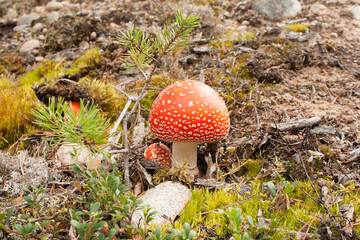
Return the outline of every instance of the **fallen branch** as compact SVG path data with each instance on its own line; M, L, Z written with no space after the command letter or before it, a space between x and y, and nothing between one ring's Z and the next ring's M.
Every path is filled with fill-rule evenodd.
M282 131L286 131L300 129L308 127L311 127L320 123L321 119L318 117L316 116L308 119L304 119L292 122L282 123L276 125L272 125L271 127L278 130Z

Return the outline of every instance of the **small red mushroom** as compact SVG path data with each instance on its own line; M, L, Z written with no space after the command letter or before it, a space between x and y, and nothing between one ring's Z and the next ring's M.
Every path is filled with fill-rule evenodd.
M80 107L81 107L79 102L71 102L72 107L74 111L75 115L76 116L80 109ZM70 104L69 106L69 110L71 111Z
M190 80L183 80L175 83L164 89L155 100L152 106L149 118L150 128L151 132L158 138L165 141L173 142L172 160L174 166L182 167L187 160L189 172L194 175L198 174L197 159L197 143L206 142L215 142L225 138L229 131L230 125L229 114L225 103L218 93L213 89L207 85L201 82Z
M73 109L75 117L76 117L78 112L80 111L80 107L81 107L79 102L76 102L75 101L71 102L68 106L68 110L71 111L71 109ZM70 121L69 117L65 114L65 116L64 117L67 122L71 122Z
M149 159L157 162L161 165L162 169L167 170L171 167L171 152L169 148L165 145L161 143L154 143L150 145L149 145L145 151L144 153L144 157L145 159Z

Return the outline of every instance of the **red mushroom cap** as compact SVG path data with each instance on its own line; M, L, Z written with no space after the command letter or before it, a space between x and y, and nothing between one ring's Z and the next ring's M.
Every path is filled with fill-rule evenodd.
M146 159L150 159L159 163L164 170L168 170L171 166L171 152L169 148L165 145L161 143L154 143L150 145L149 145L145 151L144 154L144 158Z
M155 100L152 106L149 118L150 128L153 134L158 138L166 141L177 142L214 142L222 139L228 134L230 126L229 114L225 103L216 91L207 85L201 82L190 80L183 80L175 83L164 89Z
M78 102L71 102L72 107L74 111L75 115L75 117L80 109L80 103ZM69 111L70 109L70 104L69 106Z

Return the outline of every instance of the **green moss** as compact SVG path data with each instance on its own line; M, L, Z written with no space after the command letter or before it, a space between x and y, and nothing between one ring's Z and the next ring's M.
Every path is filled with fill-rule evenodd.
M307 32L310 26L311 25L307 25L299 23L295 23L284 27L283 29L287 31L300 32L304 33Z
M71 68L66 69L66 74L71 76L78 73L82 73L84 71L88 71L88 69L95 69L100 65L102 60L103 60L103 56L99 49L100 48L94 48L85 52L83 56L79 57L74 63Z
M91 97L103 112L106 113L106 117L116 121L118 114L122 109L124 105L126 100L124 95L119 94L110 83L105 82L98 80L94 80L86 77L79 80L79 82L82 86L89 94Z
M33 91L31 88L25 85L14 84L10 81L4 78L0 80L0 145L0 149L3 149L11 145L24 134L34 133L35 127L32 123L31 110L34 106L36 101L37 100Z
M35 82L39 84L43 82L45 82L45 78L48 81L53 82L51 81L59 78L59 77L63 75L63 66L61 63L60 65L53 60L44 60L36 69L28 73L22 78L21 77L20 83L28 86L32 86Z

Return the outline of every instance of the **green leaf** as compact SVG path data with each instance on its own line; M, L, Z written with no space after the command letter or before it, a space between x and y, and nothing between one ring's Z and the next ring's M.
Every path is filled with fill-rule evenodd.
M100 221L102 222L97 222L92 225L91 230L94 232L100 229L107 224L105 221Z
M26 235L27 233L25 227L19 224L15 224L15 229L21 233L21 234Z
M247 219L250 225L253 227L255 226L254 223L253 218L249 215L247 215Z
M6 213L0 213L0 222L2 222L2 220L6 217Z
M6 233L8 231L7 227L5 225L1 224L0 223L0 228L4 230Z
M100 207L100 203L98 202L94 203L91 204L89 214L96 212Z
M107 237L108 237L109 240L110 240L115 236L116 232L117 232L115 228L114 228L110 229L110 230Z
M295 188L291 185L287 185L284 190L284 194L290 193L290 192L294 191Z
M10 209L6 216L5 223L4 221L5 225L9 220L11 216L14 212L16 209L15 207L14 207Z
M276 189L274 183L270 181L270 182L267 183L268 186L274 197L276 197Z

